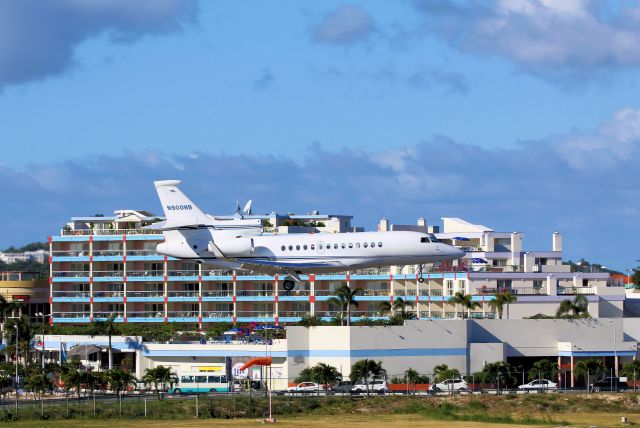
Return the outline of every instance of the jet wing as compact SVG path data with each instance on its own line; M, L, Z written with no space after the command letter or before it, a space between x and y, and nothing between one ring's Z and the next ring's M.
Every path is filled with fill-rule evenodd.
M241 263L241 268L247 270L259 272L272 275L275 274L284 274L292 276L299 282L299 278L296 271L302 269L308 270L316 268L339 268L343 266L342 262L335 260L321 262L299 263L283 262L261 259L236 259L237 262Z

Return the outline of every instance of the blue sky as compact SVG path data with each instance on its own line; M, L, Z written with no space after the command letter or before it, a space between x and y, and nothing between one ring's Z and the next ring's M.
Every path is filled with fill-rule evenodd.
M40 240L57 230L70 216L109 212L129 206L160 211L151 184L154 179L182 178L186 190L210 212L232 211L236 199L254 198L258 211L305 212L315 209L356 215L356 223L372 228L383 215L398 223L413 222L421 215L436 224L442 216L457 216L501 230L525 232L529 249L548 249L553 230L565 233L568 258L583 257L622 270L636 265L640 204L640 107L637 96L640 73L640 3L633 1L544 0L359 2L143 0L138 1L10 0L0 3L0 168L5 206L0 218L7 227L0 236L0 247Z

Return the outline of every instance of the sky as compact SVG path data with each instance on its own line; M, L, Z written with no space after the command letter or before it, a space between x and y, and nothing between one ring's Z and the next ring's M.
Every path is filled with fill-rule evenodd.
M0 178L2 198L0 248L42 240L55 233L73 216L104 214L125 208L161 211L151 182L161 179L182 179L184 191L207 212L222 214L233 212L237 200L253 199L256 212L319 212L354 215L354 223L372 230L382 216L397 224L414 223L419 216L436 225L442 217L458 217L502 231L522 231L527 250L549 250L554 230L564 234L566 258L583 258L622 271L638 265L640 202L640 48L640 0L495 0L309 1L145 0L3 0L0 5Z

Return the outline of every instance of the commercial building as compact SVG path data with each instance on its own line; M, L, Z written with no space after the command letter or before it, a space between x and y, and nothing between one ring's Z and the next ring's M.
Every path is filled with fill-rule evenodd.
M449 298L460 290L480 305L468 314L471 318L496 318L496 311L491 304L497 290L510 290L518 299L504 310L512 318L555 314L561 301L583 295L587 298L590 315L596 317L622 317L625 297L624 287L610 287L608 273L572 273L569 266L562 264L562 236L558 233L553 233L550 250L526 251L523 247L523 233L499 232L455 218L443 218L443 228L428 226L422 218L416 226L391 225L383 219L378 230L423 230L437 233L439 239L466 250L467 255L457 263L425 266L422 273L414 266L380 268L328 275L307 275L291 292L282 288L283 278L209 269L197 263L181 261L157 254L155 248L164 239L160 233L143 227L160 219L145 211L122 210L109 217L100 216L72 218L59 235L49 238L51 322L86 323L116 314L118 322L185 322L203 324L223 321L242 323L249 322L294 323L307 314L329 319L340 313L328 301L340 285L364 288L363 296L358 296L359 306L352 311L354 319L381 318L379 305L401 297L411 304L407 308L419 319L463 318L463 309L450 302ZM316 212L308 215L259 215L266 229L280 233L340 232L361 230L352 226L350 216L323 215Z
M14 314L6 314L9 316L18 316L20 311L24 315L28 315L32 321L45 322L45 317L49 312L49 302L50 288L46 277L38 273L32 272L0 272L0 294L6 301L20 303L20 309L16 310Z

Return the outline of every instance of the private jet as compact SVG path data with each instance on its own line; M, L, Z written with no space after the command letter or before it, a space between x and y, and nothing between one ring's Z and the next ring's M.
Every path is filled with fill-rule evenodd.
M238 211L232 218L207 215L179 189L180 180L165 180L154 182L166 219L148 227L162 231L165 240L156 247L159 254L185 260L191 260L215 268L248 271L270 275L279 274L284 276L283 287L290 291L300 279L300 275L311 273L317 274L350 271L371 267L417 265L421 274L423 264L455 260L466 254L455 247L442 243L432 234L410 231L291 234L264 234L261 220L243 215L251 212L251 201L242 212Z

